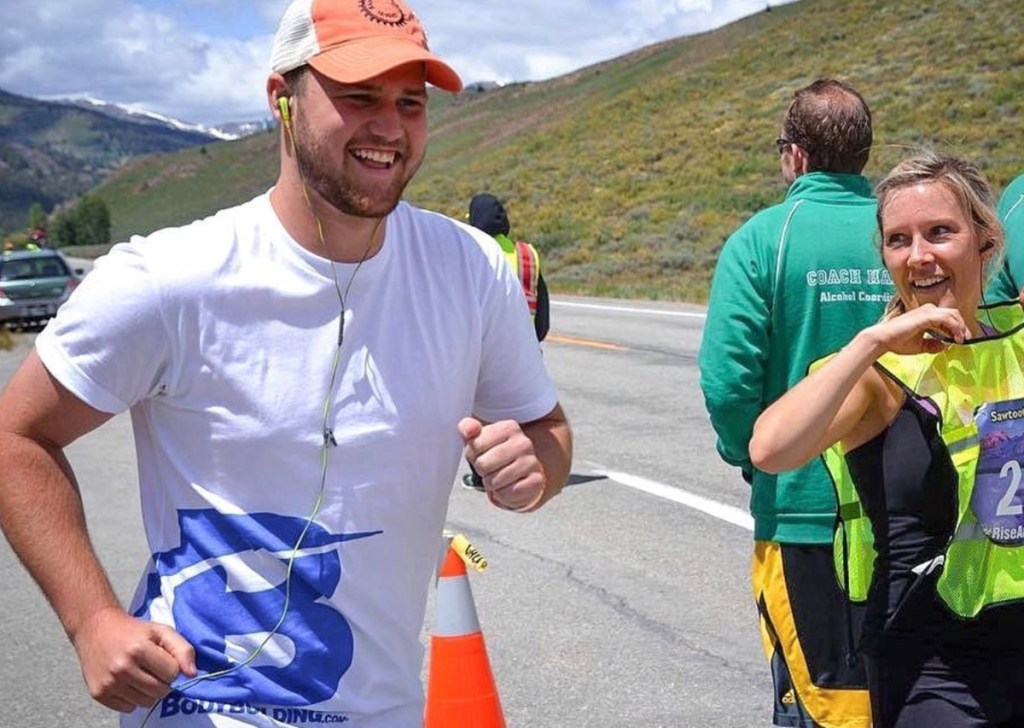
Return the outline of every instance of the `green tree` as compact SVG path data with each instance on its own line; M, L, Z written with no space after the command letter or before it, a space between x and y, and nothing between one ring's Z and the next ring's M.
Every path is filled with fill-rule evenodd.
M63 247L72 246L77 243L76 227L73 210L62 210L57 214L51 230L49 238L50 244L54 247Z
M28 228L33 229L40 228L45 229L47 225L47 215L44 206L38 202L34 202L28 210Z
M100 197L93 195L85 195L77 204L74 209L75 245L105 245L109 243L110 239L111 222L109 209L104 201Z

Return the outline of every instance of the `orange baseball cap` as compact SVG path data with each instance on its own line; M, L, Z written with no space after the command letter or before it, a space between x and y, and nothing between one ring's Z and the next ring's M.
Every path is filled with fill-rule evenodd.
M275 37L271 57L271 71L284 73L306 64L334 80L344 83L357 83L377 76L401 65L418 62L423 63L426 69L426 81L444 90L455 92L462 90L462 81L453 69L430 52L425 32L418 18L403 0L294 0L285 11Z

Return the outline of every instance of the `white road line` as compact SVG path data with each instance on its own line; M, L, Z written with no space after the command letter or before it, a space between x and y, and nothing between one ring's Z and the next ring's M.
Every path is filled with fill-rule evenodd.
M592 304L551 300L551 305L556 306L570 307L622 312L641 314L657 315L673 317L684 317L705 319L707 314L695 312L671 311L667 310L638 308L597 304Z
M703 497L662 483L626 473L608 470L595 469L601 474L622 485L684 505L753 532L753 520L749 513L744 510Z

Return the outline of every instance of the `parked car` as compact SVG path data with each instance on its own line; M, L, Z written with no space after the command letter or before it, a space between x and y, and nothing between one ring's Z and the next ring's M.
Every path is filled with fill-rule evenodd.
M6 251L0 254L0 325L13 328L37 327L46 323L67 299L80 280L82 270L73 270L62 254L52 249Z

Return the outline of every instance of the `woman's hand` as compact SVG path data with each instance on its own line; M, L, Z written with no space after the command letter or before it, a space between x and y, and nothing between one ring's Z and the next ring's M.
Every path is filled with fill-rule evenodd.
M864 333L870 336L881 350L902 354L936 353L946 348L950 340L961 343L970 338L971 333L959 310L954 308L938 307L933 304L925 304L868 328Z

